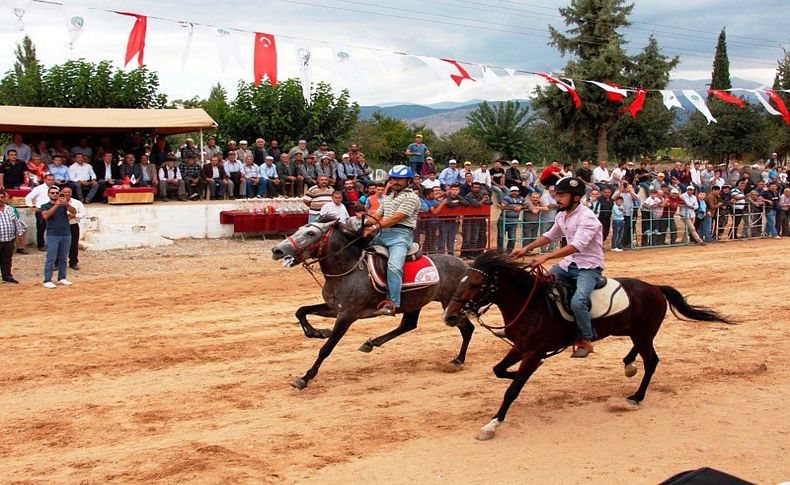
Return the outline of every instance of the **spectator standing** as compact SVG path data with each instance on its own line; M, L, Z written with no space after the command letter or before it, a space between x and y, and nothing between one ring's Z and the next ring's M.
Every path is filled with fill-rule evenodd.
M310 154L307 148L307 144L306 140L302 139L298 141L297 145L290 149L288 153L290 158L294 158L296 152L302 153L303 160L307 160Z
M409 157L409 163L414 173L420 173L426 156L431 154L427 146L423 142L423 135L419 133L415 135L415 141L408 146L404 154Z
M328 146L328 142L321 142L318 149L313 153L316 157L320 164L324 157L328 157L331 161L334 161L334 157L330 155Z
M79 270L79 249L80 229L79 222L86 216L86 212L83 203L76 199L72 198L72 190L67 187L60 190L64 199L64 203L69 206L74 208L76 211L73 216L69 216L70 242L68 256L68 267L74 270Z
M733 214L733 239L738 239L741 237L748 238L748 219L744 219L744 217L746 206L746 180L739 180L736 186L731 193L731 203ZM744 228L739 232L738 230L742 222L744 222Z
M210 160L210 158L216 155L224 159L225 157L223 153L221 148L216 144L216 136L212 135L208 137L206 146L204 146L203 155L202 160Z
M628 182L623 182L618 190L614 195L622 195L623 199L622 210L623 208L624 228L620 248L633 246L634 236L634 232L636 220L634 216L635 212L641 204L641 202L632 184Z
M181 147L180 151L181 159L185 160L190 157L194 157L196 159L200 158L201 154L199 148L195 144L193 138L187 138L185 141L185 145Z
M654 246L657 239L656 236L657 221L654 221L653 215L658 208L659 213L658 217L660 217L661 207L660 209L661 200L658 196L658 192L654 187L648 190L648 197L642 203L641 217L642 217L641 227L642 233L642 240L641 245L644 247Z
M53 159L55 155L61 155L64 159L67 163L70 159L70 153L68 149L63 145L63 141L60 139L55 139L50 150L50 154Z
M783 192L779 200L779 226L781 229L781 236L786 237L790 237L790 187L785 187Z
M282 153L281 149L279 147L279 142L276 140L271 140L269 148L266 151L267 155L272 157L275 161L279 161ZM257 139L256 142L257 145Z
M601 191L601 195L598 200L599 202L599 206L598 219L602 226L602 231L603 241L605 242L609 234L611 223L611 215L614 202L612 198L612 189L605 183L604 187Z
M480 217L474 217L470 216L464 218L462 231L463 239L461 254L462 257L475 257L483 253L488 246L488 233L487 221ZM492 205L490 195L482 190L482 184L474 181L470 192L464 196L471 207L480 207L484 205Z
M86 157L88 161L93 160L94 150L88 145L88 141L86 137L82 137L78 139L78 144L70 149L69 154L72 160L78 153Z
M542 195L537 192L533 192L525 203L523 212L522 237L522 248L533 242L540 236L540 222L543 214L549 212L550 208L541 203L541 199Z
M365 157L363 153L360 151L357 143L351 143L350 148L348 153L350 158L350 161L358 166L360 165L360 157L363 161Z
M357 189L354 180L344 180L344 187L342 193L342 203L346 208L349 215L354 216L364 211L364 204L362 201L362 193Z
M491 189L492 183L491 173L488 169L488 164L484 162L480 164L480 168L473 171L473 181L485 186L489 189Z
M47 222L46 234L47 240L46 259L44 269L44 287L52 289L57 286L51 281L55 264L58 264L58 283L67 286L72 284L67 278L67 266L71 240L70 219L76 216L76 209L66 204L64 197L60 194L60 190L53 186L48 191L49 201L41 206L42 216Z
M46 220L42 218L40 207L44 204L49 201L49 189L53 187L57 188L53 174L47 174L44 179L44 183L34 188L25 198L25 205L35 213L37 238L37 247L39 251L45 251L45 242Z
M433 157L429 156L425 158L425 162L422 167L420 174L423 178L427 178L428 173L432 171L437 173L438 176L439 171L435 165Z
M12 270L12 261L15 250L15 242L26 232L13 207L7 204L7 195L4 188L0 188L0 275L4 283L18 284L19 282L13 277Z
M704 189L700 189L697 196L699 203L696 213L696 217L699 224L698 231L703 241L707 243L713 241L711 230L712 213L708 210L707 195Z
M145 146L139 133L136 132L131 135L130 143L126 146L125 155L130 153L135 157L135 161L139 163L142 155L146 153Z
M593 183L598 186L601 191L604 187L610 184L611 176L607 167L607 160L600 160L597 167L593 171ZM604 241L606 238L604 236Z
M343 203L344 194L340 191L333 191L331 198L331 201L323 205L320 210L318 216L337 219L338 221L343 222L350 217L346 207Z
M517 237L517 232L521 213L526 207L524 198L521 196L520 187L514 186L509 188L508 195L503 197L500 217L498 221L498 249L506 247L509 254L513 251ZM537 233L537 219L535 219L534 224L527 223L522 226L522 240L526 240L526 231L528 226L535 226L534 232ZM503 241L503 234L507 240ZM538 198L539 204L539 195L535 194Z
M309 207L308 222L314 222L317 218L323 206L332 201L332 195L335 191L334 188L329 185L329 179L324 175L320 175L317 180L317 185L309 188L306 192L303 201Z
M84 155L79 153L75 155L75 162L69 168L69 176L74 186L74 190L76 194L76 198L81 202L83 201L88 204L92 202L99 188L97 178L92 166L86 162ZM87 191L87 196L83 194Z
M540 200L541 206L547 209L540 214L540 226L539 233L543 234L549 231L553 226L555 222L557 214L557 202L555 198L555 186L552 185L540 195ZM549 251L553 251L556 243L552 242L548 246Z
M614 197L614 204L612 207L612 217L613 235L611 243L613 252L622 252L622 240L625 227L625 223L623 205L623 195L618 195Z
M229 140L226 147L223 152L223 155L218 159L222 160L226 159L229 152L234 151L234 152L238 150L237 142L234 140ZM239 159L238 154L237 155L237 159ZM210 157L208 159L210 162Z
M442 243L440 246L446 254L454 255L455 240L458 230L458 226L460 218L456 216L447 216L442 219L441 235ZM468 203L460 194L460 184L455 184L450 186L447 192L445 208L452 208L469 205Z
M719 209L721 205L719 196L720 194L720 187L715 185L711 189L709 194L707 194L706 199L707 212L711 214L711 224L712 226L712 221L717 219ZM715 233L711 227L711 237L714 237Z
M699 207L699 201L695 193L695 189L694 185L690 184L686 187L685 193L679 196L682 202L676 215L679 219L677 226L681 228L682 234L681 242L686 242L686 235L696 243L700 244L704 244L696 230L693 222L695 218L696 212Z
M771 182L767 190L764 191L761 195L765 202L766 226L766 232L768 237L776 238L780 238L777 227L777 213L780 206L780 194L777 182Z
M30 146L24 143L22 134L17 133L12 136L12 142L7 145L3 150L4 158L8 159L8 153L11 149L16 152L17 158L24 166L32 157L32 151Z
M159 184L159 194L162 201L167 203L168 199L168 191L174 189L177 193L179 200L183 201L187 200L184 181L179 167L176 167L173 159L168 159L165 163L159 170L158 176ZM190 155L190 160L195 160L194 156Z
M505 171L505 185L511 187L515 186L519 188L521 197L528 195L532 190L528 188L523 179L520 171L519 162L516 158L510 161L510 166Z
M749 221L749 235L754 238L762 236L762 222L765 202L755 189L747 193L747 210Z
M460 185L463 181L456 159L450 159L448 162L448 167L442 170L439 176L439 180L444 191L448 191L452 185Z

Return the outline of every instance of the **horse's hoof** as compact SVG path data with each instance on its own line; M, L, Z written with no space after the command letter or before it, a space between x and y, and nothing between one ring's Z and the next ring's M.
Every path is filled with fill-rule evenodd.
M292 381L291 385L295 388L301 390L302 390L307 387L308 384L306 380L300 378L293 381Z
M454 366L460 367L464 365L464 362L457 358L454 358L448 363Z
M636 375L638 371L638 367L632 362L633 363L626 364L624 367L624 373L626 377L630 378Z
M485 441L493 439L495 436L495 430L486 429L482 429L475 437L475 439L479 441Z
M635 409L639 407L641 403L632 397L628 397L630 398L626 398L625 402L627 406L629 406Z
M366 353L370 353L373 349L374 348L372 344L368 341L361 345L358 349L358 351Z

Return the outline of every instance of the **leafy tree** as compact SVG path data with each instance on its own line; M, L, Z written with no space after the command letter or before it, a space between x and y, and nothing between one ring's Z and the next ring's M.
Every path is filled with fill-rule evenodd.
M485 102L481 103L478 107L468 115L469 127L468 133L474 138L483 144L487 149L507 158L512 158L516 156L523 156L527 151L529 131L527 125L528 106L521 107L519 101L508 101L500 104L495 108Z
M783 117L771 116L767 124L767 136L769 140L770 146L782 156L786 158L790 150L790 127L784 123ZM784 50L784 56L778 61L777 72L774 80L773 87L781 97L786 106L790 107L790 94L780 90L790 90L790 51Z
M44 98L42 90L42 76L43 68L36 55L36 49L30 37L26 35L21 42L15 47L15 55L16 59L13 70L8 72L0 83L0 103L11 105L17 105L36 106L41 104Z
M277 139L283 145L295 144L301 137L314 144L323 141L334 144L349 133L356 123L359 111L358 103L352 103L347 89L335 96L327 83L319 83L314 87L309 105L305 100L299 80L289 79L272 86L269 82L261 83L257 88L253 83L239 82L237 97L225 108L222 102L225 96L224 91L220 86L212 90L213 98L209 106L218 110L212 114L220 126L219 130L221 134L240 138L253 139L262 136L267 139Z
M682 134L688 148L692 153L717 162L728 162L733 157L740 159L747 153L764 154L768 142L765 117L760 109L752 104L742 108L715 98L709 98L708 105L717 122L708 124L704 116L697 112L693 113L682 130ZM718 41L713 65L711 89L727 89L731 88L726 39L726 31L722 29Z
M369 120L359 122L353 132L349 133L344 142L348 143L353 142L358 143L361 151L365 153L368 161L375 165L392 166L406 161L404 153L405 149L414 140L414 136L417 132L424 134L424 139L429 148L434 149L433 142L438 138L429 130L425 130L425 126L412 126L400 120L386 116L379 112L374 112Z
M470 127L463 128L436 140L430 147L433 157L438 161L443 162L450 159L465 160L470 160L478 164L482 162L487 162L492 160L494 156L479 139L472 135Z

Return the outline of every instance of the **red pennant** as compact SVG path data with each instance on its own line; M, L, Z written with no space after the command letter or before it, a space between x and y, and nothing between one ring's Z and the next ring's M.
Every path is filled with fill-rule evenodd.
M272 86L277 85L277 55L276 44L274 35L263 33L255 33L254 64L254 71L255 87L259 85L265 74L268 77Z
M144 55L145 41L147 26L147 18L148 17L132 13L122 12L115 12L119 14L134 17L137 19L129 35L126 52L124 66L128 65L129 62L136 54L138 58L138 65L142 68Z
M632 118L636 118L638 112L642 110L646 95L647 91L641 88L637 90L637 95L634 101L627 107L619 110L619 113L630 112Z
M790 114L787 107L783 101L781 97L775 90L772 89L765 92L774 102L781 113L784 120L787 125L790 125Z
M573 87L562 81L546 73L535 72L534 74L538 75L546 79L554 84L563 91L568 92L572 96L575 106L577 109L581 107L581 100L578 94Z
M451 79L460 87L462 81L466 80L470 80L476 82L469 74L457 61L449 59L440 59L454 66L458 71L461 75L454 74L450 75Z
M611 91L607 91L607 94L610 101L619 102L623 102L624 100L624 96L620 93ZM609 83L605 83L605 84L614 88L621 89L621 86L620 86L616 84Z
M726 102L737 105L741 108L745 108L746 104L744 100L725 91L709 89L708 92L712 94L716 97Z

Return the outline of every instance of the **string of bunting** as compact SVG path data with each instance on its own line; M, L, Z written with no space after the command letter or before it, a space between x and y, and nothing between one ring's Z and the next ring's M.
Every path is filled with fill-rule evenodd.
M487 91L493 85L502 85L494 69L503 70L512 82L517 74L539 76L569 95L577 109L583 104L573 79L561 78L552 74L476 63L453 59L416 55L363 46L332 43L326 41L251 31L235 28L226 28L214 25L127 12L122 12L92 7L82 7L86 9L134 17L134 23L128 37L125 55L125 67L136 55L138 65L143 67L145 43L149 18L164 22L174 23L188 29L181 60L182 70L189 54L195 26L216 29L220 64L224 72L230 60L235 60L241 65L238 41L231 32L253 34L253 79L256 86L267 78L272 85L277 85L278 56L277 37L296 41L300 44L296 50L298 68L304 96L309 102L311 95L312 67L314 60L310 44L324 44L330 46L339 70L350 70L353 63L352 48L375 52L381 62L402 65L402 60L406 57L416 58L429 68L441 79L448 81L458 88L465 82L477 82L466 66L476 67L481 70L484 87ZM620 109L620 113L629 113L634 119L642 109L648 92L659 92L666 109L678 108L685 109L673 90L656 90L639 87L625 87L611 83L589 80L576 80L594 85L605 91L612 102L624 103L631 93L636 94L628 105ZM747 100L730 93L741 92L751 93L769 114L782 117L786 124L790 126L790 113L781 96L773 89L764 87L757 89L734 88L727 90L708 89L708 93L720 100L745 108ZM67 46L71 49L85 28L85 17L77 7L50 0L14 0L13 14L18 18L17 30L24 30L23 17L33 3L61 6L66 16L66 25L69 40ZM681 95L711 123L717 122L697 90L680 89Z

